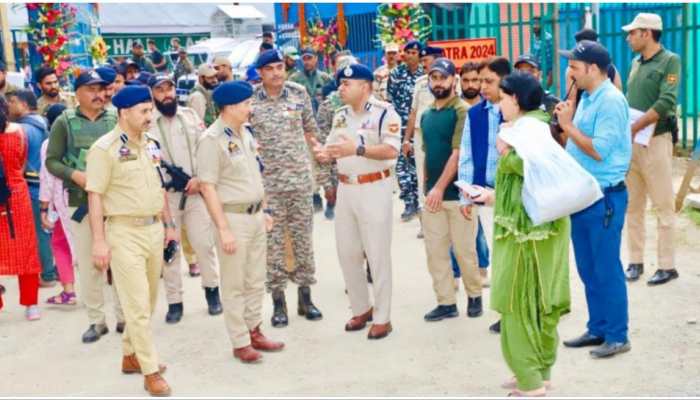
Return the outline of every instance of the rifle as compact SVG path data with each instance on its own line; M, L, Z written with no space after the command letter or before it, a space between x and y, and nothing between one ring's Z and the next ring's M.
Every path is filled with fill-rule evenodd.
M187 197L186 188L188 183L192 177L188 174L180 167L161 159L161 164L171 178L172 179L163 186L167 192L171 189L177 192L183 192L179 205L179 210L184 210Z
M64 163L70 167L80 171L86 171L86 165L87 149L81 149L78 157L77 158L68 152L64 158ZM78 207L71 217L72 220L80 223L85 217L88 213L88 206L87 201ZM82 189L78 185L71 181L69 184L69 190L76 190L81 191Z
M2 157L0 157L0 205L4 205L7 218L8 227L11 239L15 239L15 230L13 221L12 214L10 199L12 193L8 183L7 177L5 173Z

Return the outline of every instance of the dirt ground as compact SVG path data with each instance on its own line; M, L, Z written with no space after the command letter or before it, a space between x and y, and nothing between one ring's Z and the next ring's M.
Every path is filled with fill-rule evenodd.
M266 296L264 304L264 332L287 343L285 352L265 355L263 364L245 366L233 358L222 316L208 317L204 297L197 278L185 278L185 317L174 327L163 322L167 306L163 295L153 318L154 339L162 361L169 366L165 376L177 396L503 396L507 393L499 385L511 375L502 359L498 336L488 333L488 326L499 318L496 313L487 309L481 318L467 319L465 292L460 288L459 305L461 317L436 323L424 323L422 315L436 305L422 242L416 238L419 222L399 223L400 203L396 199L393 251L394 265L393 332L387 339L368 342L365 332L346 333L342 327L351 314L335 252L334 225L317 214L314 231L318 284L313 289L313 298L324 314L322 322L308 322L295 314L296 289L291 284L286 293L291 306L290 325L283 329L270 328L271 300ZM629 285L630 337L633 351L609 360L592 360L587 351L561 347L554 371L552 396L700 396L700 291L700 228L681 215L678 220L677 263L681 278L663 286L650 288L645 283L655 269L655 222L650 212L645 280ZM141 377L120 374L120 336L114 332L114 315L108 310L110 333L94 344L82 344L80 338L88 323L82 306L70 309L42 306L42 320L28 323L17 301L17 280L3 276L0 280L7 288L6 307L0 314L0 396L145 396ZM587 315L583 290L571 258L572 313L562 319L559 329L561 338L569 338L584 332ZM41 302L59 289L41 289ZM626 249L623 245L623 260L626 264ZM484 293L488 308L488 289ZM677 176L684 171L675 168Z

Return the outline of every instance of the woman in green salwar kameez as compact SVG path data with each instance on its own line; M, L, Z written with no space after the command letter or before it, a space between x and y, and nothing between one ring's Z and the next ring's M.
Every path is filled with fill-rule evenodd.
M570 222L568 217L535 226L527 214L522 202L523 176L524 169L523 160L516 151L499 138L498 147L501 154L496 176L495 193L486 191L474 200L494 204L494 231L492 284L490 307L501 314L501 345L504 358L516 378L504 384L504 388L513 389L512 396L534 396L545 395L550 380L558 343L557 326L561 315L569 311L570 302L569 281L569 252ZM543 93L539 83L533 78L516 73L505 78L501 84L502 96L500 108L508 127L517 129L525 119L533 118L546 122L548 115L539 109Z

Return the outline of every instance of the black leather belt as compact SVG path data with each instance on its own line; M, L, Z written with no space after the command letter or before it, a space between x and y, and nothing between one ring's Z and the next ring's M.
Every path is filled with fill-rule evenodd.
M620 181L618 184L611 186L608 187L603 190L605 194L617 192L620 192L626 189L626 185L624 181Z

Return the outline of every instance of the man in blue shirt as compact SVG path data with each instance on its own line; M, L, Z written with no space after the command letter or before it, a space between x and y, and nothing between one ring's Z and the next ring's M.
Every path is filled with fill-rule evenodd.
M41 282L42 288L56 285L57 274L50 245L51 235L41 227L41 210L39 196L39 173L41 166L41 157L40 153L41 145L48 135L46 123L43 117L37 115L37 98L31 90L21 89L7 95L9 111L11 119L21 125L26 137L28 150L25 175L29 188L35 224L42 267Z
M572 51L561 51L562 55L569 60L568 72L580 90L585 91L573 117L574 112L572 101L560 103L556 108L555 113L567 139L566 149L598 182L604 194L603 198L586 209L571 215L572 238L578 271L585 287L589 316L586 333L577 338L563 343L568 347L600 346L589 352L593 358L609 357L631 350L628 335L628 305L625 276L620 258L621 237L628 200L628 195L624 180L629 167L632 153L629 113L629 106L624 96L608 78L607 71L611 61L608 51L599 43L586 40L579 42Z

